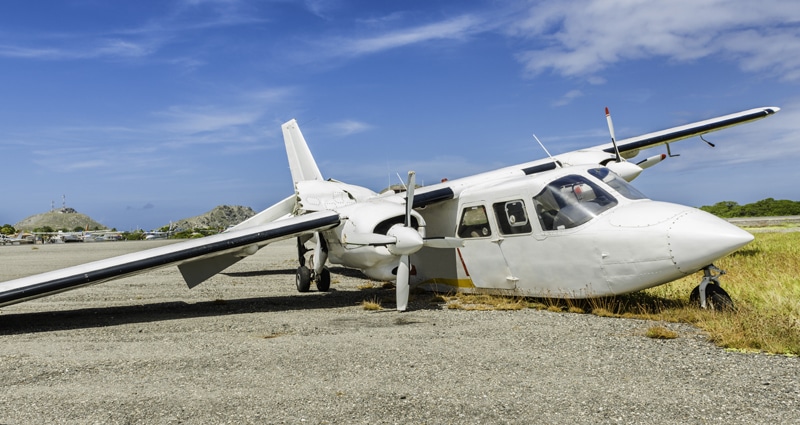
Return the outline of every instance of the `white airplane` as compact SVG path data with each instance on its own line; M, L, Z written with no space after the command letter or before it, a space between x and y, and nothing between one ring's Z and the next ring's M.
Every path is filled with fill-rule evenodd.
M535 297L582 298L623 294L657 286L702 270L705 278L690 296L703 307L721 308L732 303L718 281L722 271L713 266L713 262L750 242L754 236L727 222L695 208L649 200L628 183L642 172L668 157L662 153L635 163L628 161L645 149L674 142L767 117L779 111L777 107L761 107L618 141L606 109L612 142L525 163L416 189L414 172L410 172L406 193L379 194L363 187L324 179L295 120L282 125L295 194L221 234L152 249L0 283L0 307L169 265L177 265L190 289L273 241L297 237L299 266L296 273L296 287L302 293L310 290L312 281L320 292L330 290L328 263L358 269L372 279L396 282L397 310L406 311L410 285L431 290L485 291Z
M35 244L35 237L32 233L24 232L20 231L18 234L13 237L7 236L3 236L2 241L3 244L17 245L22 244Z

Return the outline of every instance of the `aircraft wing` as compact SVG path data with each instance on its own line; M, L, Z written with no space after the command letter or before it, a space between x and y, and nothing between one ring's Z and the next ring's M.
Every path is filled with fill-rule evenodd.
M0 306L12 304L144 272L152 269L173 265L185 268L181 270L190 287L195 285L209 277L207 270L216 270L211 275L220 271L246 256L254 254L258 249L271 242L286 239L311 232L333 228L340 223L340 215L331 211L321 211L206 237L159 247L84 264L0 283Z
M630 138L616 141L622 157L631 158L637 155L639 150L666 144L720 130L741 124L761 119L778 112L781 108L775 107L760 107L710 119ZM608 143L587 149L588 150L601 151L614 155L614 148L612 143Z
M632 165L633 170L624 168L625 162L621 165L609 164L615 157L614 145L610 142L602 145L581 149L556 155L553 159L541 159L475 175L443 182L417 189L413 207L418 208L459 197L462 191L475 185L497 180L541 173L557 168L557 164L580 165L596 164L609 166L629 181L636 177L644 169L654 164L648 160L640 162L641 167ZM781 109L777 107L761 107L713 118L617 141L621 156L627 159L635 157L641 150L678 141L761 119L774 114ZM662 155L655 163L667 156Z

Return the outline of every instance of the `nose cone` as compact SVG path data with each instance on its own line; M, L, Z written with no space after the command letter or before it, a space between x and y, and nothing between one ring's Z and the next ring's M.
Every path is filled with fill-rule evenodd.
M692 273L699 270L750 242L754 239L753 235L719 218L700 210L691 210L676 217L672 222L668 230L668 245L672 259L679 270L684 273Z
M394 255L408 255L416 252L423 247L424 240L416 229L399 225L394 225L386 234L395 238L396 242L393 244L387 245L387 249Z

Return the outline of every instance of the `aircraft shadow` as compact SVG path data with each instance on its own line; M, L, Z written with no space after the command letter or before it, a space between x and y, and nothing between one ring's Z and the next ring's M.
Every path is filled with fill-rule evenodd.
M222 272L219 273L231 277L252 277L278 275L288 275L292 276L296 274L296 269L281 269L277 270L273 269L274 270L259 270L239 272ZM370 279L359 270L342 267L330 267L329 269L332 274L340 275L353 278Z
M234 315L263 312L273 312L341 307L354 299L355 295L346 295L341 299L335 291L325 293L308 294L295 296L263 297L196 302L192 303L182 301L166 302L124 306L88 308L50 312L38 312L0 315L0 335L47 332L123 325L137 323L144 323L202 317Z
M220 274L231 277L256 277L260 276L283 275L294 275L297 271L294 269L282 269L278 270L259 270L240 272L221 272Z
M328 292L315 292L286 296L275 296L193 302L173 301L122 306L85 308L70 310L0 314L0 335L9 335L107 327L139 323L144 323L206 317L216 317L255 313L302 311L316 309L330 309L357 306L366 300L382 299L383 310L368 313L397 313L394 309L394 288L384 289L379 287L362 290L348 290L338 291L333 288ZM411 310L439 309L439 306L427 302L427 297L423 293L416 301L412 298L409 306Z

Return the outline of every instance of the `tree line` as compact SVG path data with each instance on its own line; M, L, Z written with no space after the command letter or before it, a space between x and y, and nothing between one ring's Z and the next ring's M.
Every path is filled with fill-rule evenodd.
M722 218L749 217L786 216L800 215L800 202L788 200L776 200L772 198L767 198L753 203L742 205L732 201L722 201L710 206L702 206L700 209Z

